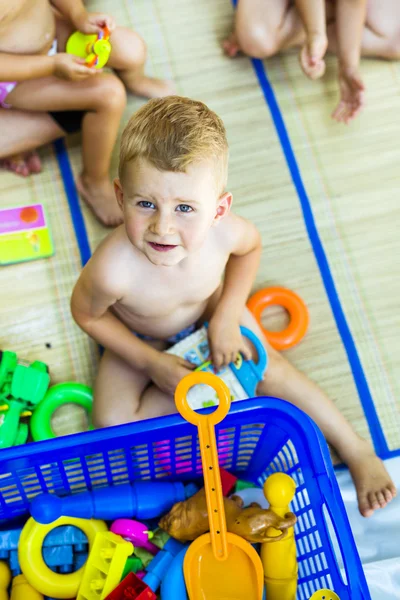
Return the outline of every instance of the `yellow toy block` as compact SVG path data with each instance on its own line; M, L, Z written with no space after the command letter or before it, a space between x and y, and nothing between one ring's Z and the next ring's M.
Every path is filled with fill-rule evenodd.
M8 600L8 594L7 589L10 583L11 579L11 573L9 568L6 562L0 562L0 600Z
M121 537L111 532L102 532L96 534L92 549L87 560L81 583L76 600L103 600L109 593L115 589L120 582L127 559L133 552L134 548L132 544Z
M13 578L11 591L11 595L10 600L43 600L44 596L30 585L24 575L20 574Z

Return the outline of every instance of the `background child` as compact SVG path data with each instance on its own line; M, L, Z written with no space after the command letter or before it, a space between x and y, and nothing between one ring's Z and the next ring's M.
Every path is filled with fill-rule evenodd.
M20 0L14 0L11 12L9 0L0 0L0 102L1 110L12 107L24 111L49 112L62 131L69 132L82 125L82 140L83 170L77 182L79 192L102 222L107 225L115 225L123 221L121 212L116 203L108 171L121 117L126 101L125 87L134 94L149 97L159 97L172 92L169 83L144 76L146 49L143 40L131 30L116 26L113 17L99 13L88 13L80 0ZM85 66L84 61L65 53L65 45L70 34L76 30L89 34L96 33L105 25L110 29L112 49L108 65L118 73L118 78L111 74L100 74L96 69ZM9 153L21 151L16 143L16 148ZM2 152L0 143L0 158L6 156Z
M359 113L364 103L364 85L359 73L360 56L396 59L400 58L400 3L395 0L324 0L326 9L326 29L328 40L328 50L337 54L340 97L338 105L332 115L337 121L347 123ZM323 41L326 33L321 28L322 0L238 0L234 31L223 45L226 53L232 58L240 50L255 58L267 58L292 47L303 47L301 62L303 69L312 78L317 70L307 60L308 48L313 47L316 52L314 58L318 64L323 58L325 50ZM313 32L317 34L318 42L313 39Z
M264 343L269 356L268 370L258 389L259 394L281 397L305 410L320 426L326 437L349 467L357 490L360 512L367 517L377 508L385 506L395 494L395 488L383 464L366 441L359 438L331 400L313 383L270 347L258 325L245 305L256 275L261 253L261 241L258 231L252 223L231 213L232 194L226 192L228 149L224 126L218 116L201 103L185 98L173 96L158 100L152 100L134 114L123 133L120 152L119 179L115 180L116 197L124 216L124 223L104 240L85 267L75 287L71 300L72 313L78 325L105 348L95 385L93 418L96 425L102 427L176 412L172 396L177 384L194 366L182 359L162 351L193 330L205 320L209 321L208 335L212 359L216 369L233 361L239 351L248 359L252 353L240 333L241 324L251 329Z

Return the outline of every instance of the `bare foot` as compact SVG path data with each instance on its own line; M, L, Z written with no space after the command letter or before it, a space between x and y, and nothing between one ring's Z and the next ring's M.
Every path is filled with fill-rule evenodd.
M37 152L36 151L32 151L27 153L25 157L26 161L26 163L30 171L30 173L39 173L42 171L42 167L40 158Z
M396 488L382 461L376 455L369 445L365 440L360 440L359 444L352 456L346 460L356 489L359 509L362 516L366 517L370 517L376 509L383 508L396 496Z
M160 98L177 93L174 84L170 81L153 78L145 76L142 77L133 79L130 81L125 78L124 82L129 91L138 96L149 98Z
M0 160L0 167L1 167L23 177L27 177L33 173L37 173L41 172L41 162L39 157L36 152L32 151L32 152L17 154L10 157Z
M123 223L123 215L117 203L112 183L108 179L102 182L94 182L83 174L76 180L76 186L79 193L102 224L108 227L113 227Z
M228 57L233 58L237 56L240 51L240 46L239 46L235 32L233 31L226 40L223 41L222 46L224 52Z
M323 76L325 72L326 66L324 59L328 44L327 37L322 35L311 35L306 41L304 45L301 49L299 58L301 67L306 76L313 80L317 79Z

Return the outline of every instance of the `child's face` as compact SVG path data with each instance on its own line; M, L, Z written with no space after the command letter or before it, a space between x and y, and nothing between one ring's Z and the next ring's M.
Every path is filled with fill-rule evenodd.
M123 181L115 180L115 189L118 203L123 211L127 234L132 244L144 254L154 265L175 266L190 254L196 252L203 244L211 227L229 212L232 199L231 194L218 195L214 171L207 162L190 164L185 173L166 171L160 171L143 158L125 166Z

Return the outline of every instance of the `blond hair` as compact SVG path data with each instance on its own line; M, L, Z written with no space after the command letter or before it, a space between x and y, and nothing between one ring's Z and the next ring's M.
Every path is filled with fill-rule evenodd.
M169 96L163 98L150 100L133 115L126 126L122 135L119 162L119 176L122 180L124 169L126 164L139 158L143 158L147 160L159 170L179 172L184 172L191 163L209 160L215 169L218 189L218 193L223 193L227 180L228 146L225 128L221 119L202 102L179 96Z

